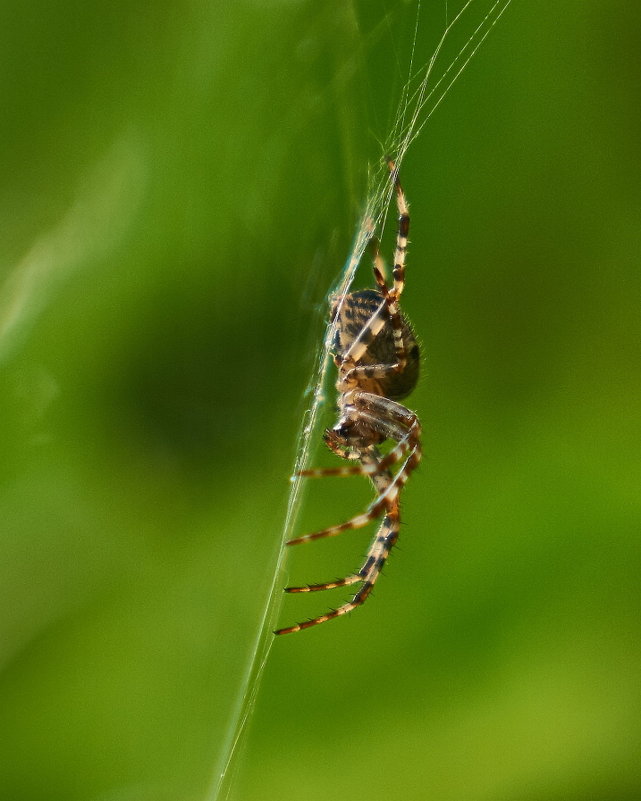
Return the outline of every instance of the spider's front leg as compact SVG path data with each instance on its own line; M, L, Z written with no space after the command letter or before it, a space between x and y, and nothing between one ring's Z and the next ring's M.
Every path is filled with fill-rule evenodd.
M285 592L292 593L312 592L333 589L358 583L363 583L350 601L317 617L274 631L276 635L292 633L330 621L346 614L364 603L370 595L399 536L400 530L400 514L398 497L385 501L386 513L374 539L371 544L364 562L359 571L346 577L327 582L286 588ZM392 486L393 480L389 470L383 470L372 479L380 494L385 496L385 487ZM372 513L367 516L369 521L376 516Z
M378 491L380 480L378 476L381 472L379 465L381 457L372 445L361 450L359 454L361 464L351 467L319 468L301 471L300 475L311 477L362 475L369 477ZM361 528L380 515L387 503L386 499L379 497L366 511L342 523L289 540L286 544L290 546L336 536L344 531ZM392 479L391 474L386 470L390 482Z
M330 621L348 613L365 602L371 593L393 547L398 539L400 528L400 518L398 502L391 504L371 545L363 565L358 572L345 578L326 583L287 588L286 592L295 593L319 591L350 585L362 581L362 585L350 601L320 616L274 631L276 635L292 633Z
M295 476L316 478L325 477L336 477L362 475L369 476L375 469L374 465L367 460L363 461L362 453L352 447L332 429L326 429L324 433L323 438L328 448L335 454L341 458L352 462L359 461L358 465L315 468L309 468L298 471Z

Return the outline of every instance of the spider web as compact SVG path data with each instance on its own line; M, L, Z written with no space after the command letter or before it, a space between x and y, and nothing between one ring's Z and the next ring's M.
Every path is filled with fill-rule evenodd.
M339 305L348 293L369 242L376 232L384 228L393 193L393 188L387 168L383 166L383 155L391 155L400 171L404 156L513 0L496 0L483 6L471 31L444 68L442 54L455 29L481 5L477 0L467 0L456 11L452 11L452 3L444 0L445 23L440 37L428 60L416 69L415 62L421 17L421 4L418 0L406 79L390 131L381 148L381 158L376 167L370 168L367 197L350 253L332 294L339 297ZM335 335L335 323L328 323L309 386L310 405L305 412L298 436L295 464L281 537L272 560L275 567L268 591L264 610L238 693L217 768L207 798L211 801L226 801L230 797L239 763L238 757L257 698L262 677L275 639L273 633L281 606L286 542L294 534L303 498L303 480L296 474L308 467L324 403L331 358L330 348Z

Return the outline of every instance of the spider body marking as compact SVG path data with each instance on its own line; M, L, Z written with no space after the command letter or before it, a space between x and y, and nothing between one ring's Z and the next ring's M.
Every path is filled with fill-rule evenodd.
M344 531L363 527L373 520L382 518L361 568L349 576L324 583L285 588L288 593L314 592L361 583L360 587L350 601L320 616L276 631L277 635L296 632L342 616L363 603L370 594L399 535L400 527L400 491L421 460L420 425L417 415L398 402L414 390L419 374L419 348L410 324L400 310L398 302L405 285L405 263L410 221L409 210L394 161L388 160L391 179L394 185L399 216L393 270L393 285L388 288L384 264L376 245L373 260L373 272L378 289L366 289L330 298L330 316L336 328L332 348L338 372L338 422L324 433L325 444L338 456L355 464L349 466L303 470L299 475L310 477L363 475L369 478L377 495L365 512L343 523L290 540L287 544L293 545L338 535ZM384 455L379 447L387 440L392 440L392 448Z
M372 337L358 363L358 367L392 366L395 360L394 332L387 315L385 297L375 289L365 289L347 294L339 308L340 298L334 296L330 299L331 319L336 321L336 329L333 346L334 360L339 369L350 349L358 338L370 339L361 332L372 330L366 326L380 316L383 325L378 334ZM358 386L362 390L398 401L409 395L417 384L419 371L419 348L409 321L401 312L401 336L407 361L402 370L379 372L377 377L368 377L366 369L358 381Z

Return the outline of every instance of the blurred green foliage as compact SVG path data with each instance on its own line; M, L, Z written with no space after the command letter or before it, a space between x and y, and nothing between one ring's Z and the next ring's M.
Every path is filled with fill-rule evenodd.
M205 799L222 754L273 571L307 382L322 333L325 296L349 250L367 184L367 165L378 162L407 74L417 10L416 2L58 2L5 3L1 12L3 113L0 118L0 413L3 457L0 464L0 798L12 801ZM424 376L410 403L423 417L427 459L404 493L404 537L372 601L350 618L275 643L232 792L241 801L367 793L368 799L438 799L442 801L620 801L641 796L639 457L641 426L638 115L641 10L633 1L573 0L554 7L533 0L513 3L408 154L402 176L413 210L405 307L424 343ZM357 532L289 555L291 580L320 580L351 571L366 547L367 533ZM310 530L359 512L370 497L365 483L329 482L310 485L300 528ZM414 65L427 61L445 21L445 1L423 2ZM288 598L282 624L322 612L335 598ZM463 26L450 45L454 54L470 32Z

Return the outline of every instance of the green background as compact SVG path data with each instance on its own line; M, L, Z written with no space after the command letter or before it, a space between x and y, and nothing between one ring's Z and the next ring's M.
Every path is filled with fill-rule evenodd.
M210 798L274 571L307 386L323 331L324 297L345 262L366 191L368 164L377 165L406 78L417 8L415 2L68 2L3 4L1 14L0 217L0 798L15 801L172 801ZM641 797L639 392L641 388L639 122L641 6L632 0L569 0L561 4L515 0L406 156L402 177L413 210L405 308L421 337L425 359L421 383L409 401L423 419L426 459L405 490L403 538L370 602L350 617L274 643L229 797L239 800L352 797L454 801L618 801ZM367 547L362 530L288 554L288 580L298 584L350 573ZM371 495L364 481L326 480L308 488L300 532L336 523L363 510ZM414 64L426 62L444 25L446 3L423 0ZM343 600L338 594L287 597L277 621L285 626ZM459 28L448 51L455 55L474 25ZM391 257L394 231L387 230L383 250ZM364 264L358 284L371 282ZM314 462L331 463L319 448Z

